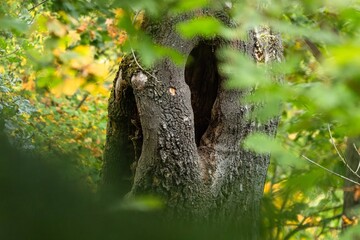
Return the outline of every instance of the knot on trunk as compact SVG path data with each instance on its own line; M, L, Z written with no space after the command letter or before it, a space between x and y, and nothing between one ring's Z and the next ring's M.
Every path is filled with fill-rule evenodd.
M134 89L138 90L142 90L145 86L147 81L148 81L148 77L142 72L141 71L133 75L131 79L131 83Z

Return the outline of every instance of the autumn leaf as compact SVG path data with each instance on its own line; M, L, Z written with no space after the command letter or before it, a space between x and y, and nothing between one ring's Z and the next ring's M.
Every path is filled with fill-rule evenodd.
M343 213L342 218L343 224L345 227L355 225L358 223L358 219L355 217L350 218L348 217L344 214Z
M86 72L93 75L101 78L105 78L108 74L109 73L108 70L107 66L105 64L95 63L91 63L90 65L86 66L87 67L83 70Z
M117 8L112 11L115 13L115 18L118 19L122 18L124 16L125 12L122 8Z
M72 95L85 83L85 79L83 78L77 77L79 78L73 78L64 80L64 81L55 87L51 89L51 92L56 96L61 96L62 94L67 95Z
M35 80L36 76L34 72L30 73L32 74L26 76L23 78L23 82L22 86L24 90L26 90L31 91L35 89L36 83L35 85Z
M59 21L55 19L50 19L47 23L47 27L49 32L54 34L55 36L62 37L66 35L67 31L67 27Z
M73 45L77 43L77 42L81 40L80 34L76 31L74 30L70 30L68 34L69 40L69 45Z
M87 65L91 64L93 61L94 53L94 49L92 46L86 45L88 46L82 45L78 45L73 51L69 52L70 54L73 53L73 55L69 55L70 59L69 65L75 69L81 69Z

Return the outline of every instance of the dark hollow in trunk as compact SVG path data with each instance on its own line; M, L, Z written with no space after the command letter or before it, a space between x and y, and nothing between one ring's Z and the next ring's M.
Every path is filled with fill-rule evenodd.
M217 59L215 53L217 47L214 42L207 41L203 41L193 49L188 57L185 69L185 80L191 91L191 103L194 115L195 135L195 140L197 145L199 147L201 138L207 129L209 125L211 117L211 111L218 93L218 87L220 79L218 71Z

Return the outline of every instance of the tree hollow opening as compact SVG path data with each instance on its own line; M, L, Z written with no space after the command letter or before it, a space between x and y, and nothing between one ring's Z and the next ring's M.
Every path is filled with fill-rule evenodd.
M215 54L216 50L216 46L213 42L203 41L198 44L191 52L187 60L185 71L185 80L190 88L191 94L191 102L194 114L195 134L196 145L199 146L202 137L210 124L211 116L211 111L217 96L220 77L219 78L217 59Z

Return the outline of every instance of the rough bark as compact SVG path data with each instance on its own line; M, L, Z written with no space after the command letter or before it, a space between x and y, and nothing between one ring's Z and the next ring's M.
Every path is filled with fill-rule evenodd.
M224 78L218 72L215 50L220 46L229 45L236 51L241 51L257 62L278 61L282 56L282 47L280 38L265 27L250 31L247 41L227 42L218 38L206 41L200 38L189 40L182 39L175 30L175 23L193 17L192 15L165 18L159 23L150 23L145 28L157 44L174 48L189 57L188 64L176 65L169 59L160 60L149 71L141 69L132 53L126 57L120 68L109 103L109 120L105 153L104 180L113 184L122 181L120 175L128 171L131 157L137 161L136 169L130 195L155 194L165 199L168 207L173 212L186 212L186 215L215 219L238 220L247 217L253 220L257 219L270 155L260 155L242 148L241 143L251 133L259 131L274 135L277 127L277 118L262 125L254 119L250 119L246 116L254 110L254 106L242 103L241 99L252 91L250 90L229 90L224 88ZM140 120L142 143L141 154L138 161L133 153L129 153L130 143L127 137L134 130L129 122L137 122L131 117L136 115ZM134 102L126 99L132 94L123 94L127 89L132 89L137 109L137 115L133 110ZM225 21L221 14L221 21Z
M344 193L343 216L343 230L350 225L355 224L355 219L358 219L358 214L360 199L360 187L354 183L349 181L344 181ZM360 137L356 137L354 138L349 138L347 144L345 155L346 160L349 166L346 169L345 176L350 179L356 182L360 182L360 178L349 169L350 167L355 173L359 165L360 159L359 153L357 151L360 145ZM357 149L354 147L356 145Z
M131 64L125 61L124 61L114 81L114 87L109 100L108 113L107 136L104 154L103 177L104 186L111 189L106 189L107 193L111 193L115 195L122 195L127 193L131 189L134 172L134 168L136 167L136 161L139 157L142 143L141 128L132 87L121 78L125 74L131 74ZM122 71L122 68L126 68L130 71Z

